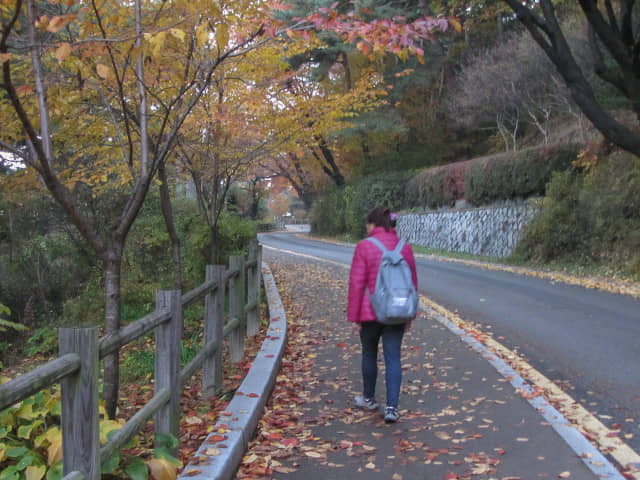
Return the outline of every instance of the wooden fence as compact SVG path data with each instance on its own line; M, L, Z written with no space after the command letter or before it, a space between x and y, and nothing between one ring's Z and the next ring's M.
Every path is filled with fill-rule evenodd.
M99 340L97 327L59 329L59 357L0 386L0 411L58 382L61 386L63 455L63 480L96 480L100 478L101 466L132 439L150 419L154 418L155 434L170 434L178 437L179 421L179 400L185 383L202 367L202 391L205 396L211 397L222 387L222 367L223 339L227 336L231 361L236 363L243 359L245 335L252 336L258 332L260 323L261 248L255 239L250 245L247 259L241 256L230 257L228 270L225 266L207 266L205 282L183 296L179 290L157 291L156 311ZM151 331L155 329L155 393L151 400L101 447L99 440L99 413L98 382L99 360ZM180 350L182 335L184 308L204 298L204 336L203 347L187 365L180 369ZM229 313L225 324L224 318L225 298L228 293Z

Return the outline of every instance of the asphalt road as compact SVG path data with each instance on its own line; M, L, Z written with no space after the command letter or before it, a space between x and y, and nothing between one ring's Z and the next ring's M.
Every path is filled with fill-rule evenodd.
M638 427L640 420L640 300L634 298L507 272L491 270L456 263L417 257L420 292L439 304L459 314L462 318L479 324L506 346L519 352L533 366L553 380L563 382L568 393L594 413L608 426L622 424L621 437L636 451L640 450L640 433ZM354 247L310 240L289 233L261 234L260 240L263 245L321 258L344 264L350 264Z

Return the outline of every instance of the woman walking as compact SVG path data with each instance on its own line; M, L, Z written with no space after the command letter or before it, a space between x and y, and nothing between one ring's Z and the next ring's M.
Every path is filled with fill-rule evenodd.
M382 337L386 375L386 406L384 412L385 422L396 422L399 417L398 405L402 373L400 357L402 340L405 330L409 328L410 323L395 325L385 325L377 321L375 313L369 299L369 293L374 293L378 271L383 253L372 241L362 240L356 247L351 265L348 300L348 321L352 322L354 333L359 333L362 346L362 362L363 394L355 397L354 401L356 406L375 411L379 406L374 397L377 377L377 358L379 341ZM391 211L384 207L376 207L369 212L366 218L367 237L373 237L382 243L387 250L394 250L400 240L392 226ZM410 245L406 244L402 249L401 253L411 270L412 281L417 291L417 277L414 257Z

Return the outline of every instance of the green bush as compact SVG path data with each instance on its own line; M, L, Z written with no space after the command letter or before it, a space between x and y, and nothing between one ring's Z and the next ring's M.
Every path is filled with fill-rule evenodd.
M4 480L60 480L63 476L63 458L62 434L60 427L61 406L59 388L43 390L19 403L0 412L0 477ZM134 480L147 480L150 476L150 466L139 455L125 454L117 452L102 465L101 474L111 474L116 478L130 478ZM102 445L124 424L124 420L100 420L99 431L99 438ZM162 461L169 469L174 469L182 464L171 456L166 448L158 444L153 452L149 452L151 458ZM125 448L137 449L139 442L135 436ZM178 442L172 437L168 439L160 439L165 442L171 441L173 446ZM0 378L0 383L7 379Z
M155 307L155 291L159 288L167 288L172 285L173 271L170 241L157 199L151 198L130 232L125 251L121 275L122 287L122 322L127 323L150 313ZM210 229L200 215L194 201L182 200L174 203L174 214L177 233L181 240L181 245L184 291L193 288L203 282L210 249ZM66 301L61 321L65 324L91 323L100 324L103 319L103 282L101 269L96 268L81 294ZM227 264L229 255L245 254L249 243L257 234L257 224L235 215L223 212L219 222L218 249L218 259L216 263Z
M578 150L576 146L571 145L553 146L523 150L518 152L501 154L485 159L480 159L472 162L467 171L464 186L464 197L474 205L482 205L498 200L510 199L516 197L524 198L534 195L542 195L545 191L545 185L550 181L553 171L564 171L568 169L576 158Z
M554 174L552 179L547 188L547 192L542 205L542 210L533 222L525 229L525 233L516 250L516 255L521 255L527 252L525 256L546 262L554 258L565 256L569 253L584 250L582 244L586 239L586 233L589 229L588 220L580 209L580 196L583 178L581 174L573 170Z
M601 159L595 167L585 172L574 170L554 174L548 186L541 212L527 228L515 252L516 257L537 261L569 261L581 264L610 265L632 276L640 277L640 159L626 153L616 152L607 158Z
M344 214L344 193L342 189L332 184L326 188L324 192L320 193L315 197L309 214L311 231L314 233L326 235L337 235L345 233Z
M312 232L332 236L345 234L353 238L362 238L365 232L365 216L369 209L377 205L386 205L395 210L406 208L408 204L407 193L408 172L388 172L384 174L375 174L363 177L341 188L331 185L323 192L317 195L310 211L310 220Z

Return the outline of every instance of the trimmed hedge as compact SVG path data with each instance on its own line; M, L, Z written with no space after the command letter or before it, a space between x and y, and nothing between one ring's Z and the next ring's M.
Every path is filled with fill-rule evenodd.
M457 200L464 199L477 206L500 200L544 194L546 185L551 178L553 172L568 170L579 151L578 145L561 145L535 148L440 166L424 170L407 184L407 194L412 207L425 208L435 208L454 205Z

